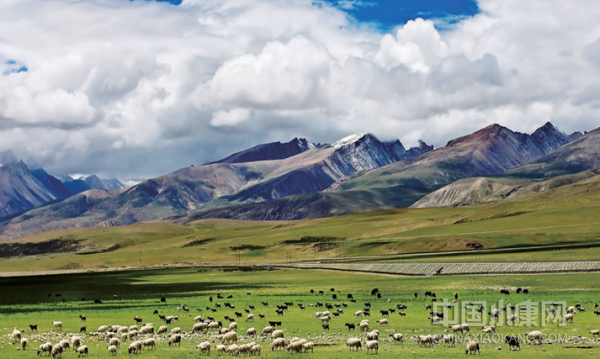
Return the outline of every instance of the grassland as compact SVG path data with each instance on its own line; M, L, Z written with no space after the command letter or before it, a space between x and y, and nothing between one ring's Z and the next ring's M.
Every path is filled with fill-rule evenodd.
M600 238L600 176L579 183L536 194L514 201L493 202L453 208L409 209L383 210L323 219L282 222L259 222L215 219L195 221L184 225L168 222L152 222L129 226L113 227L78 228L42 233L18 239L18 243L45 243L56 239L68 241L70 250L31 255L5 255L0 261L0 272L23 271L44 271L60 269L100 270L104 268L124 268L171 264L261 264L303 261L344 259L371 256L384 260L407 254L465 251L464 256L406 258L406 260L467 261L481 260L481 256L490 261L521 260L567 260L598 259ZM531 251L508 255L486 250L535 246L540 247L563 244L589 245L590 249ZM480 248L476 253L467 251Z
M600 274L445 277L416 278L324 271L281 270L245 272L210 269L196 270L184 269L106 273L97 273L0 279L0 312L2 344L0 348L0 358L30 358L36 355L33 350L18 351L7 336L17 326L36 348L40 343L28 329L28 324L38 324L40 334L50 331L52 320L64 321L64 333L77 333L82 325L86 325L89 333L101 325L134 325L133 317L137 315L156 326L162 323L151 313L156 309L162 314L181 316L180 322L168 328L179 326L185 331L191 330L197 307L204 309L203 316L212 315L219 320L251 305L256 305L255 314L266 314L266 321L258 319L252 324L239 320L238 333L243 333L250 327L263 328L268 320L282 321L287 339L296 336L321 344L333 345L316 347L314 354L301 355L322 358L351 358L364 357L366 352L349 352L344 344L348 337L362 335L357 332L350 332L343 326L345 322L358 323L352 313L364 307L363 302L372 302L371 329L378 328L379 310L393 308L399 303L408 304L406 318L391 313L389 328L381 328L383 338L398 331L406 336L445 332L443 327L428 322L429 311L423 308L432 301L422 295L425 290L435 291L440 302L444 298L452 299L454 291L459 293L459 300L487 301L487 309L501 301L516 304L529 299L536 302L562 300L571 305L579 303L588 309L588 313L576 314L574 323L563 327L553 323L541 329L545 335L587 336L590 330L600 328L600 319L591 313L600 294ZM494 358L525 356L529 358L556 357L590 357L590 352L597 356L600 345L588 342L585 349L574 349L582 344L562 343L540 346L523 346L521 353L509 352L506 344L500 351L494 349L500 344L482 344L482 356ZM432 349L420 347L411 339L402 346L381 342L380 357L410 356L420 358L440 357L445 358L464 356L464 343L448 349L439 344ZM188 336L181 347L169 348L161 335L157 352L143 352L142 358L192 358L200 355L192 349L199 342L212 339L206 335ZM324 331L308 306L318 301L331 303L342 302L349 304L340 317L332 319L330 332ZM106 357L106 342L85 338L83 342L91 348L90 358ZM268 351L269 341L255 340L263 346L263 357L280 358L291 356L286 353ZM497 326L499 334L524 334L530 327ZM235 310L219 309L218 313L207 313L206 307L217 303L230 302L236 306ZM275 315L275 305L292 300L295 305L280 318ZM185 304L193 310L189 315L174 309L181 304ZM372 288L379 288L383 295L380 300L369 294ZM514 294L515 287L529 288L529 294ZM232 295L232 299L215 299L218 290L225 296ZM353 303L345 299L347 293L352 293L358 302ZM325 291L323 296L309 294L310 289ZM500 288L512 290L510 296L500 295ZM81 314L87 315L88 321L82 324L77 317ZM297 306L298 302L307 305L307 310L301 311ZM91 299L101 299L104 304L93 304ZM167 297L167 304L160 303L159 296ZM260 305L261 301L269 301L268 309ZM478 327L472 327L473 334L482 333ZM118 355L127 355L125 346ZM63 357L76 357L71 352ZM334 293L340 300L330 299ZM209 295L216 300L210 303ZM249 289L253 295L245 295Z

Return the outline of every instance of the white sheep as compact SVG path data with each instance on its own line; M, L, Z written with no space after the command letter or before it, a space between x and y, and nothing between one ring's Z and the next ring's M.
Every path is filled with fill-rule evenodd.
M177 345L181 346L181 338L182 340L181 334L177 333L178 334L172 334L169 339L168 343L169 347L172 345L179 344Z
M252 346L253 345L248 344L244 344L239 346L235 353L236 356L247 354L249 357Z
M507 318L507 322L512 322L516 324L517 322L518 324L519 318L517 314L513 314L511 315Z
M224 345L216 345L215 349L217 350L217 353L222 354L226 351L226 346Z
M388 320L386 319L382 319L377 321L380 325L381 326L388 326Z
M424 336L420 336L418 337L418 341L420 345L433 347L433 338L431 335L428 335Z
M226 351L231 355L233 355L237 352L238 348L238 346L237 344L233 344L229 346Z
M133 325L129 327L129 331L139 331L139 329L137 325Z
M191 332L193 333L197 331L199 332L203 332L207 328L207 324L205 323L195 323L192 328ZM165 331L166 333L166 330Z
M161 326L160 326L157 332L157 334L166 334L168 330L168 327L165 325Z
M567 308L566 312L569 313L576 313L576 309L577 310L575 306L571 306Z
M378 340L379 338L379 332L372 331L372 332L367 333L367 339L370 340Z
M282 338L278 338L274 340L273 341L270 346L271 350L274 351L280 348L283 349L285 348L285 340Z
M58 330L62 331L62 325L63 323L59 321L52 321L53 326L55 330L60 331Z
M360 330L362 331L365 330L363 331L368 331L370 326L368 322L361 322L359 325Z
M118 348L120 348L120 340L117 338L112 338L111 340L110 338L109 345L112 345Z
M141 341L136 341L132 343L131 343L128 349L128 353L131 354L140 353L142 346Z
M357 352L359 349L362 350L362 346L361 341L359 338L350 338L349 340L348 338L346 345L351 351L353 347Z
M109 327L105 325L103 325L98 328L98 333L103 333L107 331L108 331L108 329Z
M129 328L127 327L120 327L117 331L118 334L125 334L129 332Z
M255 318L254 314L248 314L246 318L246 322L252 321L253 323L255 319Z
M273 339L280 338L284 338L284 334L283 330L276 330L271 334L271 338Z
M465 351L466 354L475 354L475 352L479 353L480 355L480 350L479 343L477 342L471 341L467 343L467 345Z
M228 328L229 328L230 331L235 330L239 327L238 326L237 322L231 322Z
M196 349L200 349L201 351L201 353L207 352L207 355L210 355L211 345L211 343L209 342L202 342L196 346Z
M246 338L252 336L252 337L256 337L256 328L252 327L248 329L245 335Z
M272 333L274 331L273 327L269 326L268 326L264 328L261 333L261 336L263 336L263 335Z
M107 347L109 355L111 355L116 356L117 354L117 347L113 345L110 345Z
M355 317L362 317L364 314L365 313L361 310L357 311L354 314Z
M448 344L452 346L455 346L456 344L456 336L453 334L447 334L449 335L444 335L443 338L444 346L446 346Z
M218 332L221 334L225 334L229 332L229 329L227 328L220 328L222 329Z
M154 348L152 349L156 350L156 344L154 339L150 338L151 339L147 339L142 342L142 350L147 347L150 348Z
M574 315L572 313L568 313L570 314L565 315L564 320L565 324L566 323L570 322L573 323Z
M154 334L154 327L150 326L144 326L139 330L139 334L143 335L146 334Z
M73 336L71 339L71 341L73 349L78 348L81 346L82 342L80 337L78 336Z
M223 335L222 344L230 343L232 344L237 343L238 339L237 334L234 332L229 332Z
M20 343L23 350L26 350L29 345L29 343L28 339L24 338L21 338Z
M180 327L176 327L172 329L170 333L171 335L176 334L180 334L182 333L182 329Z
M65 351L67 349L71 350L70 348L70 344L68 340L62 340L58 343L63 347L63 351Z
M17 329L19 328L15 327L11 335L11 337L15 340L21 340L22 338L22 333Z
M593 335L593 337L598 336L600 337L600 330L596 329L597 330L591 330L589 333Z
M312 342L302 343L302 348L306 354L310 349L311 353L315 352L314 351L314 343Z
M39 346L37 353L39 357L43 352L44 354L46 353L50 355L53 347L53 345L49 342Z
M203 320L201 316L196 316L195 318L194 316L194 321L197 322L201 322Z
M78 355L78 357L81 357L82 355L87 357L89 352L89 351L88 347L84 345L77 348L76 351Z
M374 351L376 355L378 351L378 343L380 343L376 340L371 340L366 342L367 354L370 350L372 352Z
M540 344L542 344L543 339L543 335L541 331L534 331L526 333L525 334L525 335L528 339L528 341Z
M52 347L51 354L53 358L59 357L60 359L62 356L63 349L61 345L57 344Z
M400 342L403 346L403 335L400 333L394 333L396 334L391 334L389 335L395 343Z

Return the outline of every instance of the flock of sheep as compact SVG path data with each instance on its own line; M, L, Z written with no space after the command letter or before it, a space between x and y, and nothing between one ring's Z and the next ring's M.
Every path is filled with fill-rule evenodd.
M123 344L128 343L127 350L128 354L138 354L145 350L157 350L157 344L172 346L181 346L181 341L194 341L199 342L195 347L200 353L210 355L211 350L223 355L242 356L261 355L262 347L256 340L263 342L270 341L269 349L273 351L282 351L286 350L290 353L314 352L315 347L324 344L311 342L310 332L307 339L296 337L289 339L283 329L276 329L282 325L282 321L269 321L259 333L256 327L247 328L244 335L238 334L238 320L245 316L245 322L255 322L255 314L256 306L249 305L244 308L245 315L231 303L213 303L212 295L209 299L212 304L204 309L211 314L228 309L234 311L232 315L225 315L222 322L211 315L191 315L188 307L181 305L174 309L184 313L177 315L161 315L157 309L152 314L165 323L156 327L137 316L133 317L134 326L102 325L92 332L87 332L87 326L81 327L79 334L64 334L62 321L52 321L52 332L37 335L37 325L30 325L30 334L29 339L15 327L10 337L21 344L19 349L26 350L30 347L30 339L41 342L37 350L38 356L50 356L60 359L65 351L74 351L79 357L88 355L90 342L106 342L107 354L117 356ZM408 338L423 347L433 347L434 343L455 347L457 342L466 342L465 354L480 353L480 346L477 340L465 340L470 329L468 324L450 325L451 333L445 334L417 335L407 338L400 333L392 333L382 338L380 329L389 327L390 313L398 313L398 317L403 317L408 306L404 304L398 304L393 308L379 310L382 318L375 322L378 328L371 330L371 321L365 317L371 317L371 302L366 302L363 309L354 312L353 317L361 320L359 324L345 322L344 326L349 333L358 331L361 335L327 337L331 340L344 340L348 350L355 351L366 349L367 354L377 354L382 341L403 345ZM330 323L345 314L343 310L348 308L348 303L328 303L316 301L307 306L322 309L306 316L318 320L324 330L330 330ZM185 332L179 325L169 330L168 326L179 322L179 315L193 319L190 330ZM294 302L285 302L276 306L275 317L284 317L285 313L294 307ZM532 331L525 334L529 342L541 344L544 338L541 331ZM566 321L573 322L574 313L586 311L578 305L567 308ZM518 338L507 335L504 339L511 349L520 350L520 343ZM431 312L430 320L433 325L439 323L438 313ZM484 334L496 333L496 328L491 326L481 328ZM266 312L270 306L268 302L260 302ZM591 330L591 335L600 337L600 330ZM347 299L353 303L357 302L351 294L347 294ZM321 335L314 335L312 340L326 337L325 332ZM299 310L303 311L307 308L300 303L296 303ZM83 323L87 321L86 315L80 315L79 320ZM371 293L381 299L381 294L375 289ZM219 293L217 299L231 299L232 296L225 298ZM266 314L259 314L259 318L266 321ZM429 296L435 297L435 293L427 292ZM204 311L200 308L196 308L199 313ZM390 298L383 303L391 303ZM337 299L337 295L333 294L333 299ZM455 292L455 300L459 296ZM432 308L428 305L425 310ZM318 293L324 295L323 290Z

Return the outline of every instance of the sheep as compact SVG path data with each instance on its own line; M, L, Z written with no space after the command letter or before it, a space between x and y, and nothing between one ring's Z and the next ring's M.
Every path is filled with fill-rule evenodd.
M143 335L146 334L154 334L154 327L150 326L144 326L139 330L139 334Z
M394 334L390 334L389 336L394 343L400 342L403 346L403 335L400 333L396 333Z
M388 326L389 324L388 325L388 320L386 319L382 319L377 321L380 325L381 326Z
M22 333L17 329L19 328L15 327L11 335L11 337L15 340L21 340L22 338Z
M224 335L225 334L229 332L228 328L222 328L219 332L219 333Z
M139 329L137 325L133 325L129 327L129 331L138 331Z
M109 345L112 345L118 348L119 350L120 346L120 340L117 338L112 338L111 340L110 338Z
M222 354L226 351L226 347L223 345L216 345L215 349L217 350L217 353Z
M180 327L176 327L172 329L170 333L171 335L176 334L181 334L182 332L181 328Z
M235 355L238 356L241 354L243 354L241 355L247 354L249 357L252 346L251 344L243 344L245 345L240 345L236 351Z
M80 337L78 336L74 336L71 338L71 342L73 349L79 348L80 347L82 342Z
M593 337L598 336L600 337L600 330L596 329L597 330L591 330L589 333L593 335Z
M354 347L357 352L359 349L362 350L362 346L361 342L359 338L351 338L347 340L346 346L350 349L348 350L352 350Z
M269 326L266 327L262 330L261 335L262 337L265 334L269 334L273 332L273 327Z
M254 314L249 314L246 318L246 322L250 321L254 322L255 317Z
M293 352L300 353L302 350L302 346L303 344L298 341L299 342L294 342L290 343L287 347L287 351L291 353Z
M39 356L43 353L48 353L50 356L51 350L52 352L53 345L49 342L39 346L39 348L37 352L38 357Z
M433 337L430 335L426 335L428 336L420 336L417 338L418 340L419 345L428 346L433 347Z
M520 345L519 338L514 336L507 336L509 335L505 336L505 343L508 344L509 344L509 349L511 350L515 350L518 348L519 352L520 350Z
M59 321L52 321L52 326L53 324L54 329L58 331L58 330L62 331L62 325L63 323Z
M82 322L86 322L87 319L85 315L79 315L80 321Z
M37 326L38 328L37 324L35 325L29 325L30 329L30 331L35 331L33 330L37 331L38 330Z
M156 350L156 344L154 339L150 338L151 339L147 339L142 342L142 350L147 347L150 348L154 348L152 349Z
M238 342L238 337L236 333L234 332L229 332L223 336L222 343L223 344L229 343L229 342L233 344Z
M368 331L369 329L369 323L367 322L361 322L359 325L360 330L362 331L365 330L363 331Z
M250 336L255 337L256 337L256 328L252 327L248 329L245 335L246 338Z
M112 345L110 345L106 348L108 349L108 353L115 356L117 355L117 347Z
M357 311L354 314L355 317L362 317L364 314L365 313L361 310Z
M179 344L177 345L181 346L181 334L172 334L169 339L168 344L169 348L172 345Z
M285 342L283 338L278 338L274 340L273 341L270 346L271 350L274 351L280 348L283 349L285 348Z
M99 332L97 333L102 333L108 331L108 329L109 327L105 325L103 325L99 327L97 331Z
M518 315L517 314L513 314L511 315L507 318L507 322L511 321L512 322L516 324L518 323L519 319Z
M142 345L141 341L136 341L129 345L128 352L129 354L136 353L140 353L142 349Z
M576 313L577 308L575 306L571 306L567 308L566 312L569 313Z
M280 338L284 338L284 334L283 330L276 330L271 334L271 338L273 339Z
M465 352L468 356L469 352L471 354L475 354L476 351L479 355L480 353L480 349L479 344L480 343L471 341L469 342L468 342L466 347Z
M366 342L367 354L369 351L373 352L374 351L376 355L378 351L378 343L380 343L376 340L371 340Z
M70 348L70 344L68 340L62 340L59 342L59 346L60 344L63 348L63 351L67 349L71 350Z
M164 334L162 333L166 334L168 330L168 327L165 325L161 326L160 326L157 332L157 334Z
M431 321L431 324L436 324L440 323L441 319L440 317L436 316L431 316L427 318Z
M379 338L379 332L373 331L368 333L367 334L367 339L370 340L378 340Z
M468 324L461 324L461 326L464 332L470 332L470 328Z
M489 327L486 327L482 328L483 333L486 334L490 334L495 333L495 327L493 326Z
M87 357L89 352L89 351L88 347L84 345L77 348L76 351L78 355L78 357L81 357L82 355Z
M230 354L228 355L235 355L238 349L238 345L237 344L233 344L229 346L226 351Z
M201 351L201 353L207 352L207 355L210 355L211 345L211 343L209 342L202 342L196 346L196 349L200 349Z
M305 342L307 343L302 343L302 348L306 354L310 349L311 353L315 352L314 351L314 346L315 346L313 342Z
M542 344L543 339L543 335L542 332L538 331L534 331L526 333L525 334L525 335L531 343L532 342Z
M29 345L29 343L28 339L24 338L22 338L21 337L20 344L22 348L22 350L26 350Z
M53 358L60 357L58 358L62 358L62 354L63 350L62 346L61 346L58 344L52 347L52 349L51 354Z
M228 327L230 331L235 330L236 330L238 326L237 322L233 322L231 323L230 323L229 327Z
M445 347L447 343L448 344L452 346L455 346L456 344L456 336L453 334L447 334L449 335L444 335L442 339L444 343L444 345Z
M566 323L570 322L573 323L574 315L572 313L568 313L570 314L565 315L564 320L565 324Z
M219 323L219 322L214 321L210 323L209 324L209 329L217 329L217 330L222 326Z
M260 355L262 348L260 345L256 345L256 344L251 347L250 353L254 355Z

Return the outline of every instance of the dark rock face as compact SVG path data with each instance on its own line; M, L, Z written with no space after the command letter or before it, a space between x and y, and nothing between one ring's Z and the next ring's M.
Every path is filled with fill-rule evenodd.
M42 169L31 171L23 161L8 164L0 168L0 217L5 217L29 210L33 208L54 200L67 198L70 194L67 188L57 179L49 175Z
M307 142L307 140L303 138L295 138L287 143L276 142L258 145L249 149L234 154L224 159L211 163L239 163L270 160L286 159L315 147L313 144Z

